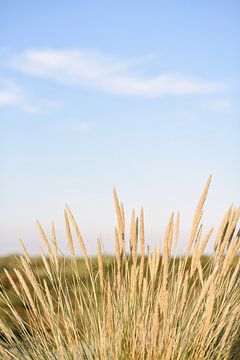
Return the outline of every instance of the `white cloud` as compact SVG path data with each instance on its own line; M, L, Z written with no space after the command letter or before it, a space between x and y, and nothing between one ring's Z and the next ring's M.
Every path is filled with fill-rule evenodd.
M33 98L26 95L22 88L21 88L14 83L9 81L5 81L3 86L2 84L2 90L0 87L0 107L16 107L28 113L41 114L45 114L50 113L55 110L59 106L56 102L49 100L38 98L40 99Z
M14 105L22 101L22 95L19 89L15 86L7 86L3 88L5 89L0 89L0 106L9 106Z
M130 73L129 69L134 66L134 61L121 61L92 52L79 50L28 50L14 57L12 64L15 68L29 74L48 78L67 85L77 85L117 94L150 97L158 97L164 95L179 95L200 94L213 93L222 91L226 88L224 84L206 81L195 80L178 74L160 74L150 77L137 76ZM137 65L140 62L136 61Z

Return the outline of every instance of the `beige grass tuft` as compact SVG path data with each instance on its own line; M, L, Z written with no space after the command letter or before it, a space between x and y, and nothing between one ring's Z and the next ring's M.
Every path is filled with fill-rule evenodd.
M98 238L98 253L96 258L89 257L77 223L70 209L66 207L64 218L68 245L70 250L70 257L60 256L53 223L51 230L51 245L38 221L38 226L45 250L40 249L41 259L40 271L35 265L35 260L30 257L22 241L23 255L13 275L7 269L3 270L8 284L16 300L12 301L6 288L1 288L0 297L1 303L15 327L16 331L0 318L0 332L2 336L0 343L0 352L2 360L19 359L57 360L78 359L186 360L240 359L239 327L240 321L239 305L240 301L240 261L239 257L240 239L238 228L240 209L232 207L226 212L215 238L215 250L211 257L204 256L205 249L213 234L213 228L205 232L201 223L204 205L211 180L210 176L204 189L195 212L185 255L177 258L177 247L181 246L179 238L180 215L172 213L169 219L162 245L154 245L151 249L146 244L143 208L140 209L139 220L137 212L133 211L130 223L130 231L126 235L126 222L123 204L119 202L115 188L113 192L117 221L115 229L115 253L113 257L104 256L101 242ZM15 301L26 306L26 318L22 318L16 309ZM84 260L77 259L77 250L72 239L76 236ZM126 238L130 240L130 252L127 251ZM138 242L140 246L138 255Z

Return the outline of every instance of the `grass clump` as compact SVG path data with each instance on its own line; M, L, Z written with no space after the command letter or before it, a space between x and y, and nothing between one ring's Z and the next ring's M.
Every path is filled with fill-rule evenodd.
M115 190L114 197L117 219L117 226L115 230L115 255L106 259L102 253L101 241L98 241L98 257L93 259L89 257L79 229L74 217L68 207L64 213L67 237L71 258L60 257L53 224L50 241L46 236L40 224L38 224L45 250L41 252L41 275L23 243L24 256L19 258L19 266L13 273L5 268L6 283L1 292L1 305L11 321L12 325L6 320L0 320L0 329L2 336L0 351L2 359L90 359L162 359L166 360L205 359L240 359L240 315L239 311L240 297L240 260L239 255L240 239L237 227L240 215L240 209L231 208L226 212L215 239L215 251L212 257L203 257L204 249L212 234L211 229L203 239L201 221L204 204L210 183L210 178L205 187L196 210L185 256L178 258L176 252L179 235L179 215L171 214L166 230L162 246L145 253L144 214L142 208L138 219L133 211L131 221L128 251L125 225L124 208L119 202ZM76 256L74 243L77 239L84 258L80 263ZM25 317L20 316L16 309L14 301L23 304L25 311ZM9 294L9 285L14 293L14 300Z

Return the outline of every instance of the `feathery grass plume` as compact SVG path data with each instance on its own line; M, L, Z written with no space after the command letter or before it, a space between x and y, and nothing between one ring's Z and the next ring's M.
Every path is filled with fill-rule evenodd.
M113 323L113 311L114 311L112 303L112 295L111 286L109 282L108 281L107 288L107 304L106 308L107 320L107 332L110 338L113 336L113 332L114 328Z
M206 311L205 317L205 321L203 329L203 335L206 335L208 332L210 327L211 319L213 314L213 310L215 297L214 298L215 292L215 290L214 285L210 288L209 293L209 294L207 298L206 304L206 308L205 313Z
M188 321L189 326L191 326L191 323L194 319L195 321L195 315L196 317L199 311L203 301L206 296L207 293L215 275L216 275L216 270L214 270L207 280L204 284L204 285L201 290L200 294L191 314Z
M181 287L182 289L182 293L180 295L180 301L179 314L181 315L184 311L186 307L187 299L187 295L189 288L189 271L187 270L184 275L183 273L182 276L183 282Z
M31 259L27 250L24 243L20 238L19 241L23 250L25 258L27 259L29 263L31 263Z
M163 289L166 289L167 287L168 273L169 259L170 255L169 248L169 244L172 233L173 221L173 213L172 213L169 220L166 231L164 239L163 248L163 256L162 260L163 266L163 286L162 284Z
M145 247L145 243L144 224L144 215L143 206L140 211L140 221L139 225L140 229L139 230L140 244L141 256L139 274L139 288L141 288L142 284L143 277L144 271Z
M143 258L145 254L145 242L144 225L144 212L143 207L141 207L140 214L140 234L139 232L140 240L140 244L141 254Z
M240 282L240 257L238 257L237 265L236 265L235 269L232 274L231 278L228 285L228 292L230 293L232 290L234 286L239 286Z
M201 238L202 232L202 224L201 224L197 233L195 242L194 246L193 253L191 261L191 265L190 276L193 276L195 270L197 265L197 255Z
M72 258L75 258L75 252L74 247L73 240L70 227L68 217L66 210L64 210L64 215L66 231L68 242L69 247Z
M15 282L12 277L9 273L7 269L5 268L4 267L4 271L13 289L17 295L19 297L20 297L20 293L18 288L15 283Z
M234 328L234 323L238 317L236 313L235 316L237 317L231 316L231 317L228 321L227 326L221 339L220 345L217 353L216 354L216 358L217 360L224 359L224 357L222 357L223 352L227 354L229 360L230 359L238 359L240 355L240 351L238 350L234 355L234 357L232 357L230 352L228 348L229 347L229 343L228 339L230 338L231 340L231 334L233 326ZM238 336L239 338L239 334L237 334ZM227 357L225 357L226 358L227 360Z
M135 232L136 228L135 219L135 211L133 208L132 213L130 227L130 240L129 238L130 252L130 253L133 258L133 244L135 240Z
M43 293L41 288L38 282L29 265L25 258L21 257L21 261L23 268L25 276L27 277L32 286L37 297L41 304L43 309L45 308L45 302Z
M160 246L154 245L153 249L148 246L145 254L144 213L141 207L138 226L138 214L133 213L129 235L131 247L131 254L126 253L125 219L123 205L120 207L115 190L114 195L115 208L117 213L117 228L115 228L115 257L104 256L99 238L98 241L98 255L94 258L89 257L77 224L69 208L64 212L64 218L68 243L71 257L59 256L54 225L52 224L51 247L40 224L39 226L45 252L40 248L41 259L31 259L23 243L24 256L19 258L19 266L13 270L8 265L0 277L3 282L0 293L0 356L2 360L19 359L57 360L78 359L181 360L190 359L195 360L236 359L240 358L239 342L240 264L239 252L240 238L238 234L239 210L234 208L228 210L220 226L215 243L215 252L210 256L204 256L204 251L213 233L212 229L202 238L201 215L210 181L209 179L196 209L187 250L184 256L177 257L177 249L179 241L179 214L175 217L172 213L168 222L160 256ZM72 240L77 236L84 259L77 259ZM138 237L140 244L140 257L137 253ZM20 312L21 305L24 311Z
M50 279L53 280L52 273L49 266L48 261L41 247L39 247L41 257L46 271Z
M240 209L234 209L232 208L228 215L229 215L221 238L221 242L217 248L217 250L216 261L220 261L220 260L224 255L225 250L229 248L230 245L236 229L237 225L239 221L240 213Z
M137 240L138 234L138 218L135 218L135 212L133 209L132 214L131 222L130 235L130 244L132 259L133 263L133 267L136 271L137 259L137 248L138 238Z
M54 222L52 222L51 231L51 237L53 249L53 254L55 265L57 272L57 274L59 269L58 258L58 250L57 245L56 234L55 229Z
M157 301L155 304L153 315L152 324L152 332L151 347L154 354L157 344L157 342L159 334L159 306Z
M201 196L194 215L190 237L188 245L186 252L186 256L189 256L191 251L192 245L194 241L199 224L202 217L202 211L206 198L210 185L212 177L213 176L210 176L204 188L203 192Z
M157 250L158 252L156 245L154 245L154 246L151 259L152 263L152 279L154 282L157 273L158 267L158 255Z
M99 275L101 288L103 291L104 280L104 276L103 261L101 247L101 243L99 238L98 241L98 261Z
M50 244L42 227L39 221L37 219L37 224L42 240L45 246L47 251L49 254L50 256L52 253L51 249Z
M224 234L226 232L227 224L228 226L228 221L230 214L232 211L232 207L230 207L226 212L222 220L217 233L215 240L215 244L214 246L215 252L219 252L220 247L222 243Z
M123 215L124 217L124 212L121 212L121 209L119 203L119 202L115 187L114 189L113 187L113 192L115 209L117 217L118 227L118 234L120 242L121 249L121 253L122 251L124 257L126 257L126 241L124 231L124 222Z
M43 280L44 284L45 291L47 298L48 302L50 306L51 312L54 313L53 301L50 293L49 288L47 284L46 279Z
M240 241L237 237L236 239L232 240L230 245L229 248L228 252L225 256L222 266L222 272L228 271L226 270L229 269L229 264L230 266L232 262L234 257L236 256L240 248Z
M120 251L120 247L118 233L117 229L115 227L115 253L117 268L117 278L116 276L117 288L118 288L120 284L121 274L121 262Z
M172 234L173 220L174 214L172 213L169 220L166 231L164 239L163 250L163 254L162 261L163 265L162 276L162 310L164 326L165 327L167 322L168 304L168 291L167 286L168 282L169 266L169 258L170 254L169 249L169 244L171 241Z
M122 225L123 237L125 233L125 215L123 203L121 202L120 208L121 214Z
M174 257L176 257L177 250L177 246L179 237L179 229L180 215L179 210L177 213L175 225L174 232Z
M79 228L73 215L71 211L67 205L66 209L67 213L74 228L78 239L79 241L80 246L85 262L88 269L90 269L89 261L85 245L80 232ZM75 257L74 255L73 257Z
M16 269L14 269L20 283L23 288L26 295L27 299L31 306L31 308L35 313L36 315L37 311L31 295L29 288L24 279L20 271Z
M168 238L168 254L169 258L171 256L172 246L173 238L174 222L174 213L172 213L172 222L169 235Z
M199 251L198 249L197 257L199 261L200 261L200 260L202 256L206 246L209 241L210 238L214 230L214 228L211 228L206 235L201 245Z
M176 266L177 249L179 238L179 229L180 217L179 210L177 213L175 222L173 226L173 257L172 272L172 276L175 276ZM160 250L159 251L160 253Z
M117 227L118 231L118 235L120 243L121 249L121 253L122 253L124 258L125 258L127 254L126 251L126 244L125 227L125 223L124 210L122 205L122 210L119 204L117 193L115 188L113 188L113 192L114 204L117 217L117 221L118 225Z
M228 222L228 226L226 227L226 231L223 239L222 244L220 247L220 254L222 249L224 251L227 246L228 248L234 235L237 224L239 220L240 214L240 209L234 208L230 214L229 220Z

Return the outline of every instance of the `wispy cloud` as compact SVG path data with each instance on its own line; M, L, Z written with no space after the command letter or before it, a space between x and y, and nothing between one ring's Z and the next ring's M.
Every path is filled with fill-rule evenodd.
M15 56L12 61L12 65L17 69L32 75L48 78L67 85L77 85L111 93L136 96L149 97L158 97L164 95L180 95L203 94L219 92L223 91L227 87L221 83L194 79L178 74L160 74L150 77L137 76L130 72L131 68L134 67L134 61L124 61L102 55L94 52L79 50L31 50L31 49Z
M19 88L15 86L12 84L5 84L2 89L0 87L0 106L10 106L15 105L22 102L22 94Z
M12 81L4 81L0 86L0 107L14 107L19 108L23 111L28 113L39 114L45 114L50 113L55 110L59 105L55 102L50 100L39 98L33 98L27 95L24 90Z

